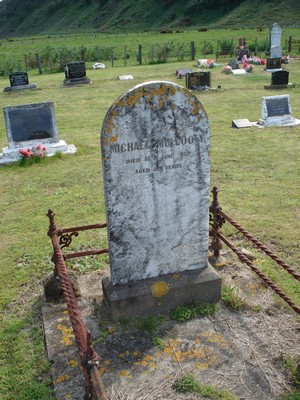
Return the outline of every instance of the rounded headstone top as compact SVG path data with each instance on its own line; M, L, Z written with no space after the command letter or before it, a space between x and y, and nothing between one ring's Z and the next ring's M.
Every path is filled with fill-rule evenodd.
M102 152L113 143L115 143L122 134L123 125L128 124L131 118L143 120L156 121L164 118L168 118L170 124L179 117L180 120L185 119L189 127L199 125L209 129L209 123L207 115L202 105L196 96L187 89L175 83L164 81L150 81L135 86L127 91L115 101L108 111L104 120L101 133ZM148 130L152 128L148 126Z

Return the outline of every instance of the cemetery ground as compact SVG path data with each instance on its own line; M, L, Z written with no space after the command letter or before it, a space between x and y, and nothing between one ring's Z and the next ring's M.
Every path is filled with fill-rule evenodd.
M157 65L111 68L86 72L92 84L62 89L63 73L48 75L29 75L30 81L37 83L38 90L0 94L1 107L48 101L54 101L59 137L69 143L74 143L78 150L77 154L44 160L40 163L22 167L16 165L1 167L1 271L1 306L2 316L0 338L0 387L2 399L54 399L51 385L50 366L46 356L41 317L41 295L45 278L53 272L51 243L47 236L48 220L45 215L50 207L55 211L58 225L64 227L93 224L105 220L99 138L103 119L110 105L127 89L139 83L151 80L166 80L184 85L184 81L176 78L175 71L180 67L193 67L192 61ZM246 118L254 122L261 118L261 97L276 94L263 88L270 83L270 74L263 71L263 66L255 66L254 73L243 76L224 75L220 66L212 69L212 91L196 93L208 115L211 126L211 185L219 188L221 205L224 211L270 247L276 253L299 271L299 167L299 127L288 127L232 129L231 124L232 119ZM292 390L288 368L283 374L284 362L279 356L281 349L287 349L285 366L299 359L299 350L283 335L276 336L278 329L285 327L292 340L299 335L298 317L278 298L269 299L269 290L261 293L257 293L258 305L234 312L232 321L243 320L244 326L264 327L254 332L270 337L270 353L264 357L278 356L274 377L280 370L285 379L277 395L278 400ZM256 257L255 263L299 305L300 301L299 283L289 278L288 274L268 261L248 244L226 223L222 231L236 244L248 248ZM279 93L290 94L293 116L300 118L300 60L294 59L285 67L290 73L289 81L295 86ZM100 270L107 270L107 256L87 258L72 264L71 271L78 277ZM239 283L240 298L254 275L242 272L248 267L226 267L221 272L226 282L236 279ZM80 234L74 245L76 249L105 246L107 234L96 232L88 235ZM221 301L221 308L211 320L226 319L230 311ZM3 117L0 121L1 134L0 143L2 149L7 143ZM134 81L118 81L118 75L133 75ZM207 376L207 384L214 386L221 382ZM240 328L232 324L232 336L241 334ZM178 332L183 326L174 322L174 329ZM7 79L0 79L3 88L8 85ZM221 386L225 388L227 379L224 374ZM228 385L228 390L235 394L233 385ZM197 379L201 380L201 367L197 373ZM236 364L237 371L241 372L241 364ZM258 362L258 368L266 368ZM209 324L209 317L203 324ZM101 353L101 345L97 350Z

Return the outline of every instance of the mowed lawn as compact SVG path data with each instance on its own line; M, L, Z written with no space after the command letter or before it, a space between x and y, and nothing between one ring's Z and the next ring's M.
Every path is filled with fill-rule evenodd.
M163 80L185 85L185 81L177 78L175 72L179 67L196 69L194 61L154 65L111 68L104 70L87 70L87 75L91 80L91 84L62 89L63 73L48 75L29 75L29 82L38 84L37 90L8 93L0 92L0 107L54 101L59 137L78 148L77 154L50 159L45 162L24 167L14 165L0 167L1 202L0 213L1 234L0 239L1 260L0 277L0 305L2 316L0 335L0 397L4 399L50 399L48 390L49 368L44 352L44 346L40 325L40 295L45 277L54 269L51 260L52 247L47 235L48 221L46 214L49 208L55 210L57 225L65 227L89 224L105 221L105 216L100 148L100 133L102 122L109 107L125 91L136 84L153 80ZM267 90L263 86L271 83L271 74L263 71L263 66L255 66L253 73L244 76L224 75L221 66L211 69L212 91L195 93L204 107L211 123L211 188L216 185L220 191L219 200L224 211L266 244L299 272L300 229L300 173L300 126L288 127L234 129L230 126L233 119L247 118L252 122L261 118L261 97L289 93L291 100L293 116L300 118L300 60L293 59L285 68L290 72L290 80L294 87L279 91ZM257 263L296 303L300 304L299 283L289 277L287 273L257 253ZM106 233L95 232L88 236L81 234L76 240L75 248L106 245ZM7 147L7 139L3 114L0 120L0 148ZM82 265L82 271L107 265L107 257L98 257L96 263ZM226 222L223 232L239 244L241 237ZM117 76L132 74L135 80L121 81ZM1 78L1 87L9 86L9 78Z

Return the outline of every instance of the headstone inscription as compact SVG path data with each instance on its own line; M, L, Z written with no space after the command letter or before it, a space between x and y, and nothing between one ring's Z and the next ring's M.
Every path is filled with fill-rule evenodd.
M40 103L23 105L8 107L3 107L8 143L8 147L4 148L0 154L0 164L4 164L20 160L19 150L28 148L32 149L34 145L43 144L47 149L47 155L50 156L57 152L66 153L73 153L77 151L74 145L67 145L65 141L58 139L58 132L57 128L53 102Z
M85 62L83 61L80 61L76 62L71 62L64 65L65 79L63 83L64 86L67 86L81 84L89 84L90 82L91 81L87 78L86 73Z
M220 297L220 278L208 263L208 227L210 162L209 157L209 122L202 105L194 95L181 86L167 82L149 82L134 87L118 99L109 110L102 125L101 140L110 259L111 277L102 280L104 299L113 320L128 316L165 312L183 303L200 300L210 302L218 301Z
M199 71L201 72L196 72L188 73L185 75L186 79L186 87L191 90L196 90L200 88L210 88L211 84L211 75L210 71Z
M282 69L281 66L281 59L279 58L267 58L266 66L266 70L272 72L274 72L274 70L280 71Z
M28 76L27 72L14 72L9 75L10 87L9 87L4 88L5 93L6 92L17 90L34 89L38 87L37 86L34 82L34 84L29 84Z
M29 84L28 75L26 72L15 72L9 75L10 85L13 86L27 85Z
M292 116L291 104L289 95L280 95L276 96L268 96L262 97L262 119L258 123L265 126L281 126L298 125L300 122L300 120L293 117Z

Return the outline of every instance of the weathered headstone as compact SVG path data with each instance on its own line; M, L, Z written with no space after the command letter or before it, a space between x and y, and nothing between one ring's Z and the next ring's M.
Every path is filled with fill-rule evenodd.
M77 62L71 62L64 65L65 79L63 83L64 86L70 86L80 84L90 84L90 80L86 75L85 61L79 61Z
M10 87L3 88L5 92L8 92L16 90L20 90L33 89L37 88L37 86L34 82L34 84L29 84L28 76L27 72L14 72L9 75Z
M281 58L282 56L281 39L282 29L279 24L275 23L271 26L270 33L270 54L271 58Z
M186 86L187 88L192 90L196 90L200 88L205 88L203 87L209 88L211 85L211 75L210 71L199 71L201 72L196 72L188 73L185 75L186 79Z
M298 125L300 122L300 120L293 117L292 116L291 104L289 95L280 95L276 96L268 96L262 97L262 119L258 123L264 126L279 126Z
M218 301L220 297L220 278L208 263L208 239L209 187L210 161L209 157L210 137L209 121L201 103L192 93L178 85L166 82L148 82L134 87L118 99L109 110L102 126L101 139L110 260L111 277L103 280L104 299L114 320L127 316L165 312L183 303L202 300L208 302Z
M4 148L0 154L0 164L10 163L20 159L19 149L24 149L31 148L36 145L41 144L45 145L47 149L47 155L50 156L57 152L68 153L73 153L77 150L74 145L67 145L65 141L58 139L58 133L53 102L46 102L44 103L31 104L8 107L3 107L8 143L8 147Z

